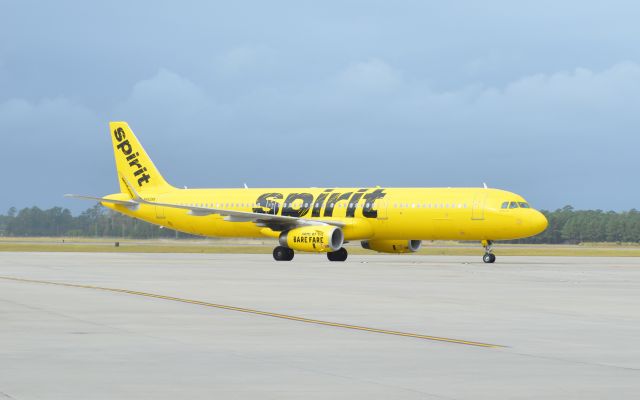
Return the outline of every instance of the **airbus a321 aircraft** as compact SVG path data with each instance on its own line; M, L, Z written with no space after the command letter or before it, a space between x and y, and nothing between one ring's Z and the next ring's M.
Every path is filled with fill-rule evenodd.
M503 190L485 188L351 188L179 189L168 184L156 168L126 122L110 122L110 130L121 192L103 197L72 195L67 196L99 201L102 205L129 216L186 233L205 236L249 237L265 237L277 239L279 244L272 253L276 261L291 261L295 251L324 252L330 261L345 261L348 253L342 245L348 241L360 241L363 248L385 253L409 253L419 250L422 240L460 240L481 242L485 249L484 263L494 263L496 258L492 251L492 241L523 238L538 234L547 228L547 220L543 214L535 210L519 195Z

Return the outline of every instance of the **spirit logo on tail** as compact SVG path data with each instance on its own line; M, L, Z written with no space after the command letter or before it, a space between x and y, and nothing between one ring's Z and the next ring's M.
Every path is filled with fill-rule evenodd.
M139 153L134 151L132 146L126 138L125 131L120 126L114 131L114 135L118 143L117 148L125 155L129 166L135 169L134 176L137 177L138 186L142 186L144 183L148 183L151 177L150 175L146 173L147 169L138 160Z

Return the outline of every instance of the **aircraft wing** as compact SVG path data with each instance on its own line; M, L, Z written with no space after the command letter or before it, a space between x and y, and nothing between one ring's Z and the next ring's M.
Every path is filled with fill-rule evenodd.
M195 206L151 201L143 199L125 177L122 178L129 190L132 200L118 200L96 197L76 195L67 195L65 196L92 200L121 205L134 209L142 204L186 210L191 215L196 216L219 215L223 216L226 221L233 222L253 222L260 226L264 226L276 231L281 231L301 226L318 225L331 225L341 227L347 225L341 221L312 219L261 213Z
M215 208L204 207L184 205L170 203L152 202L139 198L135 201L145 204L157 206L187 210L188 214L196 216L219 215L224 216L225 221L234 222L253 222L260 226L265 226L277 231L289 229L293 227L312 225L332 225L342 227L346 224L340 221L328 221L270 214L231 210Z

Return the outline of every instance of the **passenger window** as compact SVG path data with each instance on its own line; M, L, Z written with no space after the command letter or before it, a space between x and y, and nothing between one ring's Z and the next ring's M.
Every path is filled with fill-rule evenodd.
M529 208L531 207L527 204L529 203L523 202L518 202L518 203L521 209L522 208Z
M518 208L518 204L515 202L510 202L510 204L509 208L512 209Z
M509 206L509 202L503 202L501 206L502 209L507 209Z

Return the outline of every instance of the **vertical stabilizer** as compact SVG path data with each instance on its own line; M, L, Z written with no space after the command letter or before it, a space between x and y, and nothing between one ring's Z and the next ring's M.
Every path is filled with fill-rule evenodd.
M127 181L140 192L148 192L150 191L159 193L169 191L174 188L167 183L155 166L134 134L126 122L110 122L110 130L112 138L114 153L121 193L129 193Z

